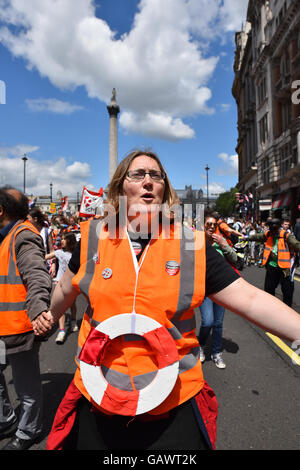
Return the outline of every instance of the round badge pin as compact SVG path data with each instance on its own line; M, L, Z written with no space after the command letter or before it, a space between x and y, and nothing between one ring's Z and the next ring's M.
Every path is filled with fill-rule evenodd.
M111 268L105 268L102 272L102 276L104 279L108 279L112 276L112 272Z
M169 275L173 276L177 274L178 273L180 269L180 265L175 261L171 261L173 260L166 262L166 271Z
M136 256L137 256L141 253L142 247L140 243L136 242L132 242L133 249Z

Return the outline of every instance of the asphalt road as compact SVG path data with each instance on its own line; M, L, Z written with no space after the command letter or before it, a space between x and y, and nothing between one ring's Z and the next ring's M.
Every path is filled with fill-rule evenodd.
M289 357L260 329L230 312L226 310L223 333L223 356L227 365L226 369L222 370L217 369L210 359L210 344L206 346L207 359L203 365L205 379L215 391L219 404L217 450L300 450L300 402L299 398L300 382L300 366L294 365ZM44 432L40 442L33 446L31 450L45 450L46 440L50 430L56 410L75 371L74 357L77 349L77 333L71 333L63 345L56 345L55 338L57 333L55 329L46 343L41 343L40 359L44 398ZM245 269L242 273L244 278L258 287L263 288L264 270L253 266ZM8 367L5 373L8 381L8 388L14 407L18 406L12 383L10 370ZM295 281L295 308L300 314L300 282ZM77 299L78 309L78 321L82 316L85 303L82 296ZM196 327L199 328L199 315ZM2 440L1 447L6 442Z
M231 312L226 311L224 320L223 337L223 356L227 366L225 370L218 370L210 359L203 364L205 378L215 391L219 404L217 450L300 450L300 402L299 398L300 382L300 367L293 364L291 359L259 328ZM263 289L265 270L251 265L242 271L242 275L248 282ZM300 282L295 280L294 309L300 314ZM280 288L276 292L277 297L282 298Z

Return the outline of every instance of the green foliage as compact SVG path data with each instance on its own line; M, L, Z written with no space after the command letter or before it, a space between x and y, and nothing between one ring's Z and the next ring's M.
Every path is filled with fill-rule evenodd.
M235 195L238 191L239 190L235 187L230 189L230 191L225 192L221 194L220 195L216 201L216 210L223 216L230 216L234 215L236 211L237 203Z

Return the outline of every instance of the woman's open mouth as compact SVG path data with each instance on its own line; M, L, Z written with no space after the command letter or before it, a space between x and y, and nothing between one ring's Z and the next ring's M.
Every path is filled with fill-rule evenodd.
M152 202L154 199L154 195L151 193L144 193L141 197L141 199L145 200L143 201Z

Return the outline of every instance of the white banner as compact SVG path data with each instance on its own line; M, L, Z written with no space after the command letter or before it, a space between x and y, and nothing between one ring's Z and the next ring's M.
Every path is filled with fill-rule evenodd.
M62 198L61 201L62 208L63 212L65 212L69 210L68 200L68 196L66 196Z

